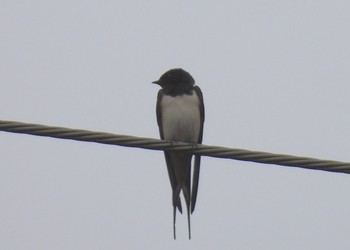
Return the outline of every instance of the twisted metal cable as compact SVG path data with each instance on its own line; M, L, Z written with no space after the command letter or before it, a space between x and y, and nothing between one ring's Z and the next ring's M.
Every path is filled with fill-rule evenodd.
M68 139L80 141L91 142L129 147L135 147L153 150L182 151L188 151L205 156L221 158L227 158L244 161L249 161L259 163L272 164L293 167L344 173L350 173L350 163L344 162L316 159L312 158L270 153L264 152L246 150L200 144L199 145L187 143L166 141L152 138L144 138L124 135L120 135L109 133L59 127L25 123L20 122L0 120L0 131L19 133L63 139Z

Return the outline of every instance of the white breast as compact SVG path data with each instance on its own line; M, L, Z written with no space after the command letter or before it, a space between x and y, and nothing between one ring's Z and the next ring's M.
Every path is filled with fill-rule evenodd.
M199 137L200 128L200 124L201 120L200 117L199 98L194 90L192 95L184 95L172 97L173 96L163 95L162 102L162 124L164 137L166 140L170 140L188 142L197 142Z

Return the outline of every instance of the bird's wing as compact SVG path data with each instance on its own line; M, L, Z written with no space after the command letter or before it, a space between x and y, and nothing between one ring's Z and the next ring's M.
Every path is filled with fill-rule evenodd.
M195 207L198 189L199 180L200 166L201 157L200 155L196 155L195 157L193 175L193 181L191 199L191 213L193 213ZM204 106L203 95L199 87L195 85L194 89L199 99L200 105L199 103L200 115L200 130L199 137L197 143L201 144L202 143L203 133L203 128L205 116L205 111Z
M161 88L158 93L157 100L156 111L157 121L159 129L160 136L162 140L164 140L164 136L162 122L162 118L161 103L163 95L163 91ZM173 193L177 186L177 182L175 174L173 165L171 159L170 161L170 156L168 152L164 151L165 158L168 171L168 173ZM182 208L180 199L178 199L177 204L178 209L182 214Z

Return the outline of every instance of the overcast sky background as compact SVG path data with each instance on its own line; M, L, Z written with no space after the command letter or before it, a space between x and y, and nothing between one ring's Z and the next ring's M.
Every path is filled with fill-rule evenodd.
M206 111L203 143L207 144L344 161L349 161L350 135L349 125L350 89L350 3L346 1L301 0L291 1L255 0L215 1L21 1L0 0L0 119L69 127L155 138L159 138L155 115L156 94L160 87L150 83L170 68L181 67L190 72L203 91ZM227 249L349 249L350 245L350 179L349 175L203 157L197 206L192 218L192 241L188 240L186 216L178 216L176 242L172 237L172 210L170 185L162 152L103 145L0 132L0 248L9 250L40 249Z

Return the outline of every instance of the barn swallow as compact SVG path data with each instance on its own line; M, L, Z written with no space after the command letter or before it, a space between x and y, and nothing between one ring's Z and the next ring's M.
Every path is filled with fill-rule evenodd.
M201 91L190 74L181 68L175 68L164 73L159 80L152 82L161 86L161 88L158 93L156 109L157 121L159 128L160 138L164 140L185 142L198 144L202 143L204 117L204 109L203 96ZM176 230L175 226L176 218L176 207L182 214L182 208L180 198L181 190L185 200L187 211L189 239L191 239L190 215L194 210L197 196L201 158L200 155L195 155L193 174L193 185L191 190L191 164L193 154L187 152L175 151L164 151L166 163L172 189L173 221L174 239L176 239Z

